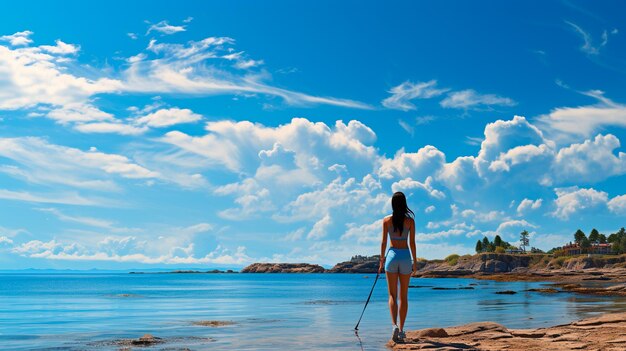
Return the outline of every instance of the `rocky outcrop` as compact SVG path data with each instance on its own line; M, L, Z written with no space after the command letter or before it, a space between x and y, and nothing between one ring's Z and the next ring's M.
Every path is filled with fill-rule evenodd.
M348 261L338 263L332 268L327 271L333 273L377 273L378 271L380 260L379 254L374 256L354 256Z
M422 262L418 266L418 271L415 276L434 277L459 276L477 273L503 273L528 269L532 259L532 255L519 255L488 253L477 254L472 256L468 255L459 257L456 264L452 265L445 261L437 260Z
M313 264L299 263L254 263L242 269L241 273L322 273L326 271L322 266Z
M626 313L615 313L582 320L568 324L546 328L532 329L509 329L499 324L491 322L482 322L447 328L433 328L407 332L407 337L403 343L388 342L388 346L394 350L436 350L440 351L461 350L498 350L541 351L549 350L554 351L577 350L626 350L626 337L624 333L626 329Z

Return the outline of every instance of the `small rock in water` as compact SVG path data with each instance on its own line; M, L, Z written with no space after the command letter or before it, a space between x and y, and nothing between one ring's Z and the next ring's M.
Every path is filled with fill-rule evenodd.
M504 290L506 291L498 291L494 293L499 294L504 294L509 295L516 294L517 292L509 290Z
M222 321L211 320L207 321L196 321L191 323L194 325L210 327L218 327L232 325L236 324L235 322L231 321Z
M134 339L129 342L133 345L136 345L149 346L161 343L164 341L160 338L154 336L150 334L146 334L144 335L138 339Z

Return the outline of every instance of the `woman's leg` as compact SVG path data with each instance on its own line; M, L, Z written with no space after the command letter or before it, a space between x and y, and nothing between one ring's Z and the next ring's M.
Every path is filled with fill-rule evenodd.
M404 325L406 318L408 310L408 288L410 280L411 274L399 274L400 286L399 310L400 318L400 322L399 327L400 331L403 331Z
M397 326L397 320L398 308L397 301L398 279L398 273L392 273L386 272L386 278L388 286L389 296L389 304L390 312L393 324Z

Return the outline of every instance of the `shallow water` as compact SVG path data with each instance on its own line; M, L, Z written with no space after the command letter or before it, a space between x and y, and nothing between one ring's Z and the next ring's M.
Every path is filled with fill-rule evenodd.
M187 347L192 350L265 350L288 349L311 350L360 350L361 346L353 330L376 275L349 274L1 274L0 279L0 350L117 350L121 347L111 342L123 338L136 338L146 333L164 338L169 342L145 350ZM415 329L436 326L446 326L486 320L494 321L513 328L536 327L563 323L608 311L623 311L626 307L624 298L584 296L566 293L550 294L522 291L542 286L535 282L499 282L456 279L412 278L411 285L420 286L409 290L410 305L406 328ZM360 325L360 336L365 350L383 350L392 328L387 305L386 280L380 279ZM201 320L234 321L235 325L219 327L195 326L192 322ZM471 285L473 290L433 290L433 287L456 288ZM516 295L499 295L494 293L501 290L518 291Z

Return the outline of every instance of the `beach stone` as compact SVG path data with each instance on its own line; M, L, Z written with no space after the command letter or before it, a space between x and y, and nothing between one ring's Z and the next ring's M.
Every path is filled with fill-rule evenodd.
M417 335L417 337L421 338L436 337L438 338L443 337L447 337L448 333L442 328L428 328L430 329L425 329L420 331Z

